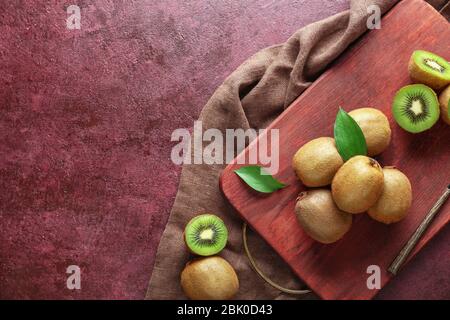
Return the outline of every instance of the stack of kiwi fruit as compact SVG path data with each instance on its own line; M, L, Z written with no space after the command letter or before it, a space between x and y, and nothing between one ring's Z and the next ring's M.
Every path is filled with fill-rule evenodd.
M300 181L307 187L316 188L301 193L297 199L295 210L299 223L307 234L316 241L326 244L333 243L342 238L351 228L353 215L367 212L370 217L377 221L388 224L402 220L407 214L412 202L412 190L410 181L400 170L392 166L381 167L373 157L383 152L388 146L391 140L391 129L387 117L379 110L372 108L359 108L348 113L361 128L367 145L367 156L357 155L344 162L338 151L334 139L330 137L320 137L305 144L294 155L292 165ZM413 84L403 87L396 93L392 105L392 112L395 120L401 128L412 133L419 133L429 129L437 123L440 114L445 123L450 124L449 112L450 86L450 63L436 54L422 50L416 50L411 56L408 69Z
M200 256L186 264L181 274L181 286L187 297L194 300L228 300L235 296L239 288L239 281L236 273L232 266L223 258L217 255L223 250L227 243L228 237L228 231L224 222L218 216L211 214L202 214L191 219L187 224L184 231L184 241L189 252L195 255Z

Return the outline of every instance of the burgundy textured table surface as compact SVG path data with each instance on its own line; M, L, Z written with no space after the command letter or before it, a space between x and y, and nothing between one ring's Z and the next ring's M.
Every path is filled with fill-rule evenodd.
M299 27L346 9L348 4L346 0L284 1L263 0L253 1L105 1L78 1L71 2L0 1L0 298L117 298L143 299L151 272L156 249L175 195L180 171L170 160L170 135L175 128L190 127L212 92L233 69L258 49L283 41ZM380 294L380 298L450 298L448 278L450 232L447 228ZM67 290L65 269L71 264L80 265L82 272L81 290ZM81 8L81 30L67 30L66 25L66 7L77 3Z

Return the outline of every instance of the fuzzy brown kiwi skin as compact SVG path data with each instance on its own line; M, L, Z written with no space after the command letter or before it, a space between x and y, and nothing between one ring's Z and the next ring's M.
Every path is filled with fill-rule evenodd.
M432 74L426 72L419 67L414 60L412 55L409 61L408 68L409 73L411 80L415 83L421 83L426 85L434 89L439 91L444 87L449 84L449 81L436 77Z
M292 164L297 176L305 186L312 187L319 187L329 185L338 169L343 165L343 161L336 147L334 139L330 137L321 137L310 141L301 147L295 154L292 160Z
M393 166L383 168L384 180L384 186L382 194L376 203L368 211L369 216L375 220L386 224L395 223L405 218L412 203L412 191L411 184L407 176Z
M389 146L391 139L391 131L388 119L380 110L373 108L359 108L349 112L349 114L358 124L362 130L366 140L368 153L369 157L375 156L381 153Z
M295 210L299 224L301 225L303 229L310 237L319 242L325 244L334 243L340 239L350 230L352 223L352 215L342 211L337 207L333 200L330 190L326 189L316 189L301 193L297 199Z
M448 112L450 96L450 84L446 89L445 88L439 96L440 112L442 120L449 125L450 125L450 118Z
M196 259L187 263L180 276L181 286L187 297L193 300L228 300L233 298L239 290L239 281L236 273L232 266L224 259L218 256L210 256L212 257L207 257Z
M343 211L348 212L353 214L357 214L365 212L376 203L382 192L384 179L382 169L376 160L365 156L355 156L350 159L339 169L334 178L331 186L333 199L338 207Z

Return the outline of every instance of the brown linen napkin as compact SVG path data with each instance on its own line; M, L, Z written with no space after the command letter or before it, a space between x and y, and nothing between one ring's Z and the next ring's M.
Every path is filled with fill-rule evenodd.
M373 4L379 5L383 14L387 11L398 1L378 0L363 1L352 0L349 10L304 27L292 35L286 43L263 49L245 62L227 78L210 99L202 111L200 117L204 130L215 128L224 132L228 128L234 129L263 128L273 121L291 102L303 92L320 73L356 39L366 31L367 7ZM160 242L155 264L146 297L148 299L186 299L180 286L180 273L184 266L192 257L186 250L182 237L184 225L194 216L203 213L214 213L224 220L229 230L229 240L227 248L220 254L231 263L238 273L240 284L240 289L236 299L288 299L297 297L284 295L267 284L252 270L242 247L241 234L242 221L221 193L218 182L219 176L225 165L192 165L183 165L179 188L169 220ZM281 259L261 238L251 232L249 239L249 246L260 267L272 280L289 288L300 288L302 284ZM435 0L433 4L440 9L447 1ZM301 299L315 298L314 294L308 294Z

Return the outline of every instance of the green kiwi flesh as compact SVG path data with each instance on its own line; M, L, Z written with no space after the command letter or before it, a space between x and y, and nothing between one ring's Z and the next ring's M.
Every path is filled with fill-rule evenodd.
M433 53L422 50L415 50L412 55L408 67L411 79L416 83L424 84L436 90L440 90L441 89L450 83L450 63L443 58Z
M443 58L436 54L423 50L416 50L413 54L413 58L417 65L424 71L432 73L437 76L450 81L450 63Z
M194 217L186 226L184 233L185 241L187 246L192 253L202 256L210 256L219 253L226 245L228 237L228 231L222 219L212 214L205 214Z
M440 112L436 93L430 88L422 84L416 84L403 87L395 95L392 107L392 112L397 123L405 130L412 133L418 133L429 129L438 121Z

